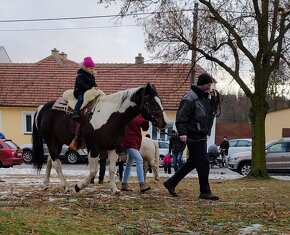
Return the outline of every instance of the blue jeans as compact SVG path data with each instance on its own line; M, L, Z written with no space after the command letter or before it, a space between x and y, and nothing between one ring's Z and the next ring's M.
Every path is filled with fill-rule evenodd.
M74 113L78 113L83 103L84 99L83 97L85 96L82 94L80 94L77 99L77 102L74 109Z
M176 172L182 165L183 164L182 159L182 154L183 152L181 151L179 152L172 152L173 160L174 171Z
M144 178L143 163L143 159L140 153L137 149L132 148L128 148L125 152L127 156L127 159L125 169L124 171L122 183L128 183L129 178L131 170L132 165L135 158L136 164L136 167L137 176L139 184L142 183L144 183Z

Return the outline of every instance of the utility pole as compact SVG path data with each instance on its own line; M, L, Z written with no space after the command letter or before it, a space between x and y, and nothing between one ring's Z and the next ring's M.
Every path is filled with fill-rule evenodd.
M193 25L192 42L192 51L191 66L191 70L190 85L191 87L191 84L195 83L195 74L196 56L196 51L195 49L197 45L197 34L198 28L198 5L197 1L194 5L193 20Z

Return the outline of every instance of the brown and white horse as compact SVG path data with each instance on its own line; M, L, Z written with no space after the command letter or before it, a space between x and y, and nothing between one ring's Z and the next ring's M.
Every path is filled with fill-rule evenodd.
M108 150L108 156L110 164L109 170L110 178L110 186L114 194L118 191L115 181L115 173L116 163L118 156L114 150L120 145L125 132L126 126L136 115L141 114L146 120L150 121L159 128L165 128L167 124L167 118L165 114L159 97L154 85L147 84L143 87L133 88L107 95L101 96L95 106L92 113L81 120L82 124L81 135L87 149L90 172L86 178L75 185L75 189L77 192L89 184L96 174L98 167L98 157L101 150ZM72 121L72 115L61 111L51 109L55 101L51 101L40 107L35 116L32 135L33 149L33 162L39 172L44 162L43 145L43 139L47 145L50 155L47 161L46 175L44 181L45 190L49 185L49 178L53 166L61 180L62 185L67 192L68 184L62 172L62 168L59 156L63 144L69 145L74 136L74 131L69 131Z

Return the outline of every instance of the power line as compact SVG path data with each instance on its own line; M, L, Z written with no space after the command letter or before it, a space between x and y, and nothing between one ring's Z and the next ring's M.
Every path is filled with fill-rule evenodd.
M20 19L4 20L0 20L0 23L9 23L24 22L28 22L47 21L54 21L73 20L94 19L103 18L113 18L120 17L133 16L150 15L155 13L157 12L149 12L145 13L131 13L122 15L118 14L101 15L91 16L87 16L69 17L65 17L51 18L47 18L29 19ZM159 12L161 13L165 13L185 11L192 11L192 9L184 9L179 11L175 11Z
M114 28L131 27L136 27L141 26L136 24L134 25L117 25L105 26L101 26L83 27L74 27L56 28L46 28L22 29L5 29L1 30L0 28L0 32L17 32L34 31L50 31L67 30L71 30L88 29L99 29Z

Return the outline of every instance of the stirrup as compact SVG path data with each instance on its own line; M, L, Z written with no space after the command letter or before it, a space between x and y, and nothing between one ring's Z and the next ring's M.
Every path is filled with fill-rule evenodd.
M69 150L77 150L77 140L78 139L74 138L68 147Z

